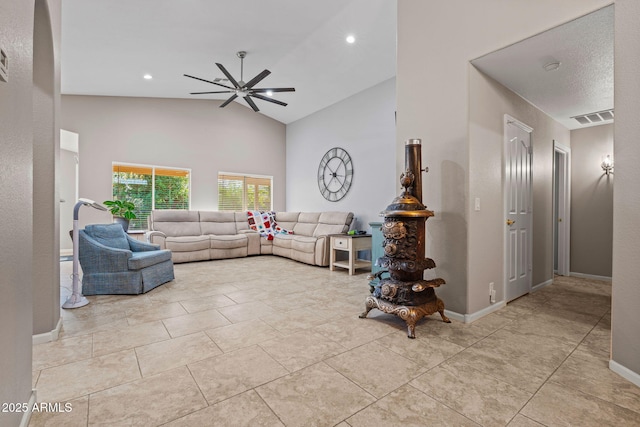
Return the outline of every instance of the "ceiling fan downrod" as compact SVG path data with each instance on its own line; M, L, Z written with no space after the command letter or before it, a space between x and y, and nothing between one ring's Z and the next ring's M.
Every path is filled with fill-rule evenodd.
M246 56L247 52L245 51L239 51L238 50L237 55L241 60L241 78L239 83L241 87L244 86L243 71L243 61Z

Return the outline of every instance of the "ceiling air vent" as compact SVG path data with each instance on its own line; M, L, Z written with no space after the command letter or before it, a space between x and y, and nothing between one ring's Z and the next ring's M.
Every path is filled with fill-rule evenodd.
M614 116L614 112L611 108L611 110L607 110L599 112L594 113L590 113L583 115L571 117L576 120L581 124L585 125L607 121L613 120Z

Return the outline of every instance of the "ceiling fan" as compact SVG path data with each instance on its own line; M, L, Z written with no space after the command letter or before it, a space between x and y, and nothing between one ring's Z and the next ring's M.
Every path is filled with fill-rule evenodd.
M231 87L217 82L204 79L185 74L183 76L209 83L226 88L228 90L220 91L196 92L189 93L193 95L225 93L229 93L233 94L219 107L223 108L235 99L239 97L243 98L247 103L256 113L260 110L252 99L255 98L284 106L288 104L268 97L273 93L278 92L294 92L295 88L254 88L254 86L270 74L269 70L265 69L248 82L245 83L243 79L243 62L247 52L240 50L237 54L241 61L241 77L239 82L235 80L222 64L215 63L234 87Z

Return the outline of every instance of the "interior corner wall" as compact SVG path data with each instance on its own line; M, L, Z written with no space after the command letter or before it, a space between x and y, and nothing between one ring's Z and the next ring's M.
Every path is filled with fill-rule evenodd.
M112 162L143 164L191 169L191 210L217 210L217 172L242 173L273 176L273 206L275 210L285 210L285 125L234 102L222 109L218 108L221 101L177 99L64 95L62 99L62 128L79 134L79 196L101 202L112 198ZM110 214L92 209L82 209L79 220L80 225L111 222Z
M429 234L427 253L438 264L438 275L448 282L437 291L448 309L460 313L469 313L469 309L479 304L470 300L468 271L480 261L481 256L476 249L469 253L468 236L471 231L468 215L470 174L469 169L469 61L610 4L611 0L539 0L534 2L494 0L473 1L459 0L428 2L421 0L403 0L398 2L396 175L402 170L403 146L405 140L411 138L423 138L423 164L429 165L430 171L423 183L424 199L437 216L426 225Z
M32 216L33 206L32 193L33 134L32 73L34 1L3 0L0 16L0 46L6 53L9 61L8 82L0 82L0 128L3 134L0 150L0 199L8 203L0 212L0 221L3 225L3 235L0 241L0 287L2 294L0 301L0 361L0 402L29 402L32 386L32 338L33 322L32 299ZM21 413L0 411L0 426L18 425L22 417Z
M606 124L571 131L571 214L570 272L611 278L612 270L613 221L613 192L615 175L606 175L600 165L607 154L613 156L614 142L614 124Z
M352 211L357 219L354 228L369 231L369 222L381 222L379 214L397 195L400 189L399 178L395 173L395 77L311 115L287 125L287 211ZM343 199L336 202L327 201L321 194L318 187L317 173L320 160L327 151L334 147L340 147L346 150L352 158L354 170L352 186Z
M637 282L640 275L640 225L638 221L640 217L640 193L638 189L640 181L640 145L637 141L640 134L640 122L637 117L640 110L640 86L638 80L640 73L640 58L637 54L640 49L640 21L640 3L636 0L617 0L615 4L615 55L614 76L615 80L614 99L615 116L614 125L615 141L614 150L615 172L613 249L612 282L612 362L610 366L619 368L635 380L635 384L640 385L640 335L637 328L640 323L640 287Z
M469 312L473 313L490 306L488 295L490 281L495 283L497 303L505 299L504 265L505 215L503 186L504 118L505 114L533 128L532 136L533 158L533 228L531 232L533 240L532 286L553 280L553 151L554 141L570 147L570 131L530 103L470 65L469 70L470 101L469 106L469 199L480 198L481 210L476 212L471 205L468 212L469 232L469 253L474 262L469 264Z

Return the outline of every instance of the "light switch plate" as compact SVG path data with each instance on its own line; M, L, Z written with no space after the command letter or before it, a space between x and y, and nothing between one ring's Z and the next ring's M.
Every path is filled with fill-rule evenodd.
M480 211L480 198L476 197L475 200L475 211Z
M0 81L7 82L8 80L8 58L4 50L0 48Z

